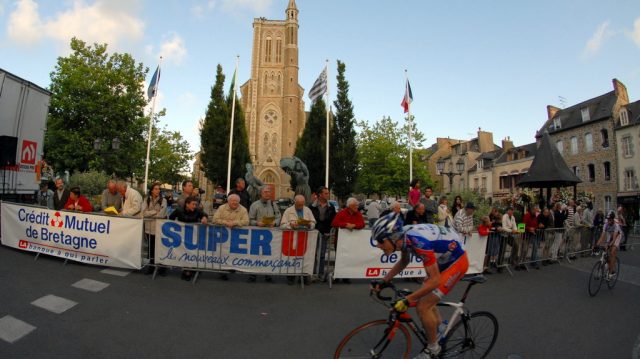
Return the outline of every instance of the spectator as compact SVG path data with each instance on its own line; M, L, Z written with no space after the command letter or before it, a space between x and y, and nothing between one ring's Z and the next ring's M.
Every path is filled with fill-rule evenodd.
M121 194L117 190L116 182L112 180L108 180L106 189L102 192L101 205L101 210L105 211L104 210L109 207L114 207L118 213L122 208L122 198Z
M438 203L432 197L433 191L431 186L427 186L424 191L424 197L419 201L425 205L427 219L427 223L436 223L436 219L438 214Z
M310 209L305 206L305 197L302 195L296 195L294 198L294 205L286 209L282 217L280 228L285 229L296 229L294 230L305 229L309 230L315 228L316 221Z
M45 207L49 209L54 209L54 193L49 188L47 183L41 183L39 187L40 189L37 194L37 202L39 206Z
M198 223L207 224L208 218L206 214L198 208L198 203L196 197L187 197L184 202L185 202L184 207L178 207L169 217L169 219L187 223ZM190 270L183 270L180 278L186 281L190 281L193 276L193 272Z
M181 186L182 190L182 192L178 197L176 200L177 206L179 208L184 208L186 198L190 197L194 197L199 204L199 198L195 192L194 194L194 186L192 181L187 179L183 181Z
M451 215L455 218L456 215L459 210L463 209L464 205L461 196L460 197L459 195L455 197L454 202L451 209Z
M548 249L550 247L550 243L552 243L553 239L552 229L554 225L554 221L553 216L549 208L544 207L541 214L537 217L538 219L538 223L540 240L544 248L545 256L549 256ZM543 261L542 264L547 265L549 261Z
M389 207L380 213L380 217L382 217L392 212L399 213L402 217L403 222L404 220L404 216L401 209L400 203L396 201L392 201L389 205Z
M454 218L454 228L463 238L464 244L466 244L467 240L471 238L471 233L474 227L473 222L473 214L476 208L473 202L467 202L464 210L458 211Z
M446 197L442 196L439 201L438 210L437 224L444 227L449 228L453 225L453 219L450 211L448 207L448 201Z
M380 212L382 211L380 203L380 201L376 199L373 199L370 203L367 208L367 215L369 223L369 225L371 228L376 221L377 221L380 216Z
M312 204L310 208L316 221L316 228L319 232L319 239L318 243L319 253L317 264L318 267L316 272L320 278L324 278L325 262L325 254L327 247L331 228L331 224L336 214L335 208L328 202L330 197L330 192L328 188L323 186L318 189L318 200Z
M501 272L503 269L498 267L498 256L500 252L501 243L501 239L500 232L502 228L501 223L502 216L499 212L497 208L493 207L488 217L491 224L491 228L488 239L487 248L489 259L489 263L490 271L494 271Z
M281 217L280 211L278 207L271 199L271 190L269 186L263 186L260 191L260 199L251 204L249 214L250 225L262 227L275 227L279 226ZM250 275L247 282L256 282L257 276L255 275ZM265 281L272 282L272 277L268 275L265 275ZM240 191L248 195L246 191ZM244 185L244 181L242 181L242 185Z
M62 178L57 178L55 181L56 190L53 197L54 207L55 210L61 210L65 208L65 205L69 199L70 193L65 187L64 182Z
M539 224L534 205L530 205L527 209L527 211L523 217L523 221L525 225L525 232L524 236L527 241L523 243L521 257L524 260L526 256L528 248L528 244L531 244L532 248L531 261L531 265L536 269L540 269L539 263L537 263L537 255L540 239L538 234ZM519 269L526 269L523 265ZM516 271L518 268L516 266Z
M630 227L630 223L632 223L632 219L628 218L625 208L622 206L617 207L616 222L620 227L622 231L622 237L620 240L620 247L619 245L621 251L626 251L626 241L627 243Z
M364 220L362 214L358 210L359 203L357 199L352 197L347 200L347 207L338 212L335 217L332 223L332 227L351 229L362 229L365 225Z
M236 187L229 192L229 195L233 194L237 194L240 198L240 204L244 207L249 211L252 204L249 193L246 190L246 181L241 177L236 179L235 183Z
M566 213L567 213L564 225L565 229L566 238L568 246L567 251L569 254L569 259L572 260L576 259L575 253L579 247L578 228L579 218L577 218L577 209L575 201L571 198L566 208Z
M410 190L408 194L408 202L413 208L420 201L421 193L420 189L421 185L421 181L417 179L413 179L410 185Z
M514 211L512 207L509 207L503 216L501 222L502 227L501 231L504 241L501 246L498 260L500 263L504 263L504 258L506 250L506 244L509 244L511 247L510 264L515 267L518 266L518 255L520 247L519 243L521 240L518 235L517 223L513 214Z
M556 202L554 206L553 216L554 220L554 236L553 243L551 247L551 259L548 263L558 263L558 254L562 244L564 232L563 230L566 217L566 213L561 206L563 206L561 202Z
M227 201L227 197L224 191L224 189L221 185L217 185L215 191L213 198L213 202L212 206L215 211Z
M420 224L429 223L424 203L419 202L414 208L407 213L406 218L405 224Z
M64 204L64 209L71 211L92 212L93 208L91 204L86 197L81 195L80 188L78 187L73 187L69 192L69 197L65 205Z
M156 219L160 219L167 218L167 200L160 195L160 182L153 182L146 199L142 203L142 216L144 219L144 232L149 244L149 264L155 264L156 242ZM161 266L158 272L162 276L166 275L166 268ZM153 267L149 266L147 269L147 274L153 273Z
M139 192L132 188L128 186L125 181L117 181L117 187L118 191L122 197L123 202L121 211L118 215L130 217L135 217L140 216L142 209L142 197Z
M240 205L240 198L237 194L233 194L228 197L227 202L219 207L214 214L213 219L213 223L216 225L222 225L228 227L232 227L245 226L249 225L249 217L246 208Z
M489 237L493 229L493 227L489 216L483 216L481 219L481 223L478 227L478 233L479 237L485 237L487 242L483 273L488 274L492 274L491 270L495 265L495 261L497 252L493 256L493 261L491 261L491 247L489 241Z

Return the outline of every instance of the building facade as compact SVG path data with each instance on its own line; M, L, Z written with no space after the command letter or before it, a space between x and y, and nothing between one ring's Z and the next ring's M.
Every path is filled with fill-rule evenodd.
M638 175L640 170L640 156L637 154L640 149L640 101L636 101L621 108L618 116L615 121L615 136L617 144L617 170L618 186L617 203L625 207L628 213L632 213L634 218L638 219L640 200L640 184L638 179Z
M578 192L585 192L593 194L594 208L607 211L615 208L617 190L618 170L616 155L616 138L614 132L614 120L618 118L621 107L629 103L626 86L616 79L613 79L613 91L577 104L562 110L552 106L547 106L548 119L538 133L538 136L547 131L556 147L563 157L567 164L582 181L577 187Z
M516 185L520 178L528 172L536 153L537 148L537 144L533 143L517 147L513 147L512 141L503 141L504 148L493 162L492 192L491 195L493 201L500 201L504 199L511 198L515 194L520 193L520 190Z
M242 104L244 110L251 157L254 165L254 175L273 188L276 197L289 196L293 193L290 188L290 178L279 167L280 158L294 155L296 143L305 126L305 116L303 96L304 90L298 83L299 66L298 61L298 11L295 0L290 0L286 12L286 20L270 20L263 18L255 18L253 24L253 44L251 68L251 78L241 86Z

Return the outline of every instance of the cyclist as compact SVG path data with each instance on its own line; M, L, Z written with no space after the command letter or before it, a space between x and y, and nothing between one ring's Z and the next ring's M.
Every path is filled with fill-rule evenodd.
M422 259L427 275L420 288L404 298L395 302L393 306L396 311L403 312L410 307L416 307L418 315L427 333L428 345L415 359L436 358L441 349L437 341L437 328L442 320L436 305L454 286L465 274L468 268L468 259L461 240L456 232L442 227L430 224L404 225L401 216L396 213L391 213L378 219L372 229L372 237L377 243L377 245L387 256L396 251L401 251L401 260L397 262L381 281L377 280L372 282L372 290L379 291L409 264L411 254Z
M604 224L602 233L597 243L596 242L596 247L601 245L602 242L606 240L606 245L611 248L608 265L609 269L608 275L606 279L609 280L616 275L614 266L616 262L617 249L619 247L622 235L622 230L619 224L615 222L615 214L612 210L607 216L607 220Z

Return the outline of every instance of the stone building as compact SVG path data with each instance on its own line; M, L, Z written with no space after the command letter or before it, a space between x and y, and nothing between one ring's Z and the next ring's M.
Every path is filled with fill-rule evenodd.
M637 155L640 148L640 101L636 101L621 108L618 116L615 120L615 136L617 144L617 168L618 188L617 203L627 208L628 213L633 213L633 217L638 219L640 199L640 186L638 178L638 174L640 170L640 156Z
M537 137L541 136L546 130L568 165L583 182L578 185L578 192L585 191L594 194L594 207L598 209L609 210L614 208L617 189L618 170L616 158L616 138L614 132L614 121L619 118L620 109L629 103L626 86L616 79L612 79L614 90L564 109L551 106L547 106L548 119L538 132Z
M251 67L251 78L241 86L242 104L245 113L250 152L254 168L254 175L259 178L266 184L272 186L276 197L292 195L288 176L279 167L280 158L294 155L296 143L304 128L306 119L303 97L304 90L298 83L299 66L298 61L298 11L295 0L290 0L287 7L285 20L271 20L264 18L255 18L253 24L253 45Z
M493 162L493 166L492 189L491 196L494 201L499 201L503 199L511 197L519 191L516 185L519 179L527 173L535 157L537 150L537 146L536 142L516 147L514 147L512 141L503 141L503 149Z

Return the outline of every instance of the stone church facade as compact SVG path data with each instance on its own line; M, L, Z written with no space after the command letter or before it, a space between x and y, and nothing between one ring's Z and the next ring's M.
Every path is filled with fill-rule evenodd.
M296 142L304 129L306 118L303 99L304 89L298 84L298 27L298 11L294 0L290 0L285 12L286 20L269 20L265 18L255 18L253 24L254 29L251 68L251 78L241 86L242 102L245 118L251 156L254 167L254 175L273 188L275 197L287 197L293 194L290 188L289 177L279 167L280 158L294 155Z

